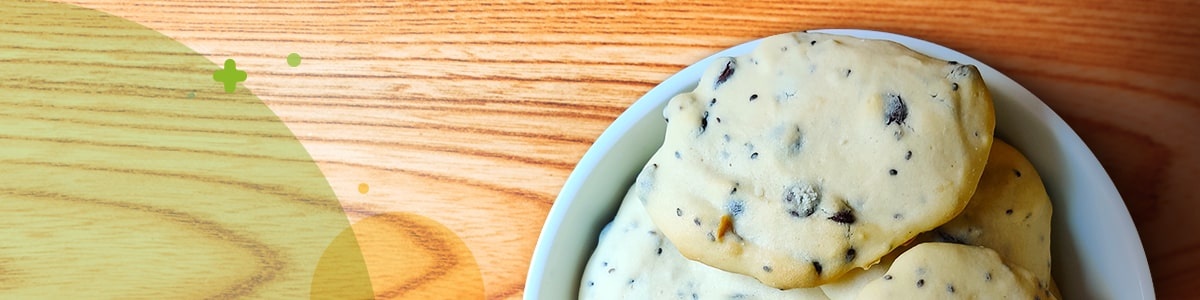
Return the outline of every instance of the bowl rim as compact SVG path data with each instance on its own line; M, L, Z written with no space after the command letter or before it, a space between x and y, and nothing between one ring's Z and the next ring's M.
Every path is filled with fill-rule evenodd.
M658 108L666 98L660 95L681 84L695 84L694 74L701 73L713 60L735 53L748 53L762 41L763 37L721 50L679 71L648 91L615 119L603 132L586 152L568 177L550 210L538 238L530 263L524 287L524 299L539 299L541 286L552 246L566 217L567 211L572 205L584 184L592 177L593 171L618 142L624 136L641 120ZM1032 93L1006 75L974 58L952 49L938 44L908 36L888 32L858 29L814 29L807 32L847 35L862 38L887 40L899 43L922 53L928 53L933 50L950 54L961 62L976 65L980 72L990 71L998 78L987 80L989 86L1012 85L1021 98L1035 101L1012 101L1019 109L1039 115L1050 125L1056 138L1064 142L1082 147L1082 157L1074 157L1082 160L1083 172L1089 181L1105 183L1091 188L1100 189L1100 193L1113 196L1108 199L1117 211L1114 219L1110 219L1118 230L1113 235L1129 238L1125 250L1140 254L1133 263L1139 269L1130 271L1137 273L1139 292L1143 299L1155 299L1155 294L1143 245L1126 206L1110 177L1091 150L1065 121Z

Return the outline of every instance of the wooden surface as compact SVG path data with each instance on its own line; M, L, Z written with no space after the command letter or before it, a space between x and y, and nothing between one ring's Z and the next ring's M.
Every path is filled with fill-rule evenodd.
M812 1L699 1L655 2L429 1L154 1L66 0L140 23L186 45L218 65L230 57L250 75L240 88L248 88L282 119L316 161L353 222L381 213L404 213L428 218L403 224L444 225L470 252L459 258L432 258L432 262L471 260L482 277L481 291L488 299L521 297L527 266L544 219L562 183L593 140L634 100L671 74L713 52L752 39L783 32L817 28L857 28L887 31L921 38L962 51L999 69L1038 95L1082 136L1117 183L1142 236L1160 299L1186 298L1200 281L1200 236L1186 233L1200 228L1200 200L1194 183L1200 172L1200 92L1200 4L1194 1L847 1L832 3ZM471 289L477 276L436 276L432 282L449 280ZM293 51L304 57L301 66L290 68L284 58ZM432 283L396 277L401 289ZM376 286L376 293L387 297L406 296L393 288L390 295ZM420 234L399 232L410 240L421 244Z

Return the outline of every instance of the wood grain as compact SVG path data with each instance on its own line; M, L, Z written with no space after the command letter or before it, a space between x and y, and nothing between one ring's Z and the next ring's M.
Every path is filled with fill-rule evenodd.
M0 188L0 256L0 298L25 299L122 298L344 298L353 294L371 296L371 285L362 251L351 231L341 247L328 247L336 235L351 228L342 207L306 150L267 106L248 92L230 93L212 88L215 65L177 42L132 22L84 8L41 1L0 2L0 92ZM115 37L74 36L73 32L89 26L123 34ZM336 284L312 285L314 277Z
M913 36L954 48L990 64L1030 89L1067 120L1092 148L1116 182L1136 222L1145 245L1159 296L1165 299L1185 298L1200 281L1200 236L1178 234L1181 228L1200 228L1200 197L1193 184L1200 171L1200 134L1200 32L1200 4L1194 1L761 1L746 3L726 1L402 1L157 1L67 0L140 23L187 45L217 64L232 57L250 74L243 86L257 94L292 130L319 165L345 207L374 213L405 212L428 217L460 236L479 264L487 299L516 298L522 294L523 279L542 221L567 175L591 142L625 107L667 76L711 53L745 41L777 33L814 28L859 28L888 31ZM125 38L122 32L98 29L54 34ZM298 68L287 67L285 56L295 51L305 58ZM369 183L370 193L358 193L358 184ZM59 89L86 89L90 86L46 86ZM117 86L116 92L137 93Z

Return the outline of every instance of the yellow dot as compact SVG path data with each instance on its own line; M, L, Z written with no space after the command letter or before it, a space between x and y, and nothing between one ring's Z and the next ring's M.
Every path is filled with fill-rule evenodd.
M369 188L368 184L364 183L360 183L358 186L358 191L362 194L366 194L369 190Z

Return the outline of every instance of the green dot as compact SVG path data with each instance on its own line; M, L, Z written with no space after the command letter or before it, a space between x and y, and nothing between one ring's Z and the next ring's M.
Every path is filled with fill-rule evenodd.
M296 67L300 65L301 59L300 55L296 53L292 53L287 56L287 61L288 65L292 67Z

